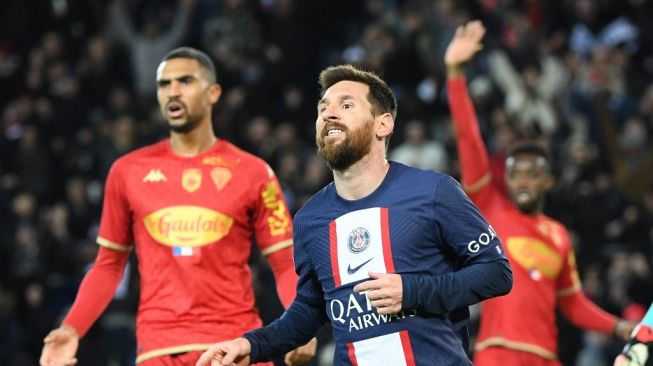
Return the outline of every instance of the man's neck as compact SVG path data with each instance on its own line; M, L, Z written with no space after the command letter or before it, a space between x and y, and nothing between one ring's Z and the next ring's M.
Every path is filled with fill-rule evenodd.
M190 157L198 155L211 148L215 143L217 139L214 134L211 124L201 124L192 130L185 133L181 133L171 132L170 139L171 148L178 155L186 157Z
M356 200L361 199L369 195L379 187L384 179L389 169L390 164L385 157L385 152L376 154L376 157L372 152L359 161L344 171L334 171L334 181L338 195L344 199L349 200Z

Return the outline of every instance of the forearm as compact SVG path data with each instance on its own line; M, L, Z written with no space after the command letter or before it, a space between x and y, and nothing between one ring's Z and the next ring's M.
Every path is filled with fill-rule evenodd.
M292 302L296 295L297 275L294 270L294 267L292 255L292 247L288 247L267 255L267 260L274 275L278 296L284 308L288 308Z
M80 337L84 336L92 325L106 308L114 296L117 287L124 273L124 267L129 257L129 253L120 253L113 250L101 247L95 263L83 279L74 302L69 312L63 321L63 323L72 327L76 330Z
M468 306L489 298L507 294L512 287L512 272L506 259L493 262L475 264L457 271L433 277L429 276L410 274L402 274L402 283L404 290L402 309L415 309L429 313L442 314L464 306Z
M559 306L562 312L569 321L576 326L583 329L599 331L607 333L612 333L618 320L616 317L603 310L589 300L580 290L573 294L559 299Z
M460 162L462 180L463 184L467 190L480 184L489 183L490 177L490 162L486 147L483 141L479 127L475 110L468 93L465 76L456 69L450 67L448 70L448 99L450 110L456 131L456 141Z
M275 357L280 356L306 343L311 340L322 326L326 320L326 316L324 312L323 304L312 304L296 299L284 313L280 318L265 327L248 332L244 336L251 344L250 362L255 363L270 360Z

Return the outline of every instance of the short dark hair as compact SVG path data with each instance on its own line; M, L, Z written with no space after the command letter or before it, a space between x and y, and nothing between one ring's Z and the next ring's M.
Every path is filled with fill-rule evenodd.
M516 155L525 154L533 155L544 158L550 170L552 166L552 159L548 149L540 143L533 141L522 141L515 144L510 147L507 153L506 158L515 157Z
M212 83L217 83L217 77L214 64L210 57L205 53L197 49L190 47L180 47L173 50L166 54L161 62L179 58L190 59L196 60L199 64L204 70L206 74L207 79Z
M351 81L363 83L369 86L368 100L372 105L374 114L390 113L395 120L397 113L397 101L393 92L386 82L373 72L365 71L355 67L354 65L344 65L332 66L325 69L320 73L319 82L321 86L320 95L322 98L328 88L341 81Z
M372 114L377 115L385 113L390 113L395 121L397 113L397 101L392 89L388 86L386 82L373 72L362 70L350 64L345 65L331 66L323 70L319 76L319 82L321 86L320 97L323 97L326 90L335 84L341 81L349 81L360 82L369 86L368 100L372 106ZM387 136L385 143L386 150L388 149L391 134Z

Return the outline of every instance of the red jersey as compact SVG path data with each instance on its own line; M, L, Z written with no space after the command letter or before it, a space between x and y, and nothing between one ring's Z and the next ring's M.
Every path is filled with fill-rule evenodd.
M247 264L253 237L264 255L292 246L292 223L279 184L270 167L264 161L221 139L207 151L195 157L180 157L172 151L169 140L165 140L123 156L114 163L107 178L104 204L98 242L102 246L119 251L129 251L133 244L138 258L141 290L137 321L137 362L164 354L206 349L215 342L241 336L244 332L263 325L255 308L251 273Z
M489 159L477 125L476 116L468 95L464 78L448 80L451 113L455 122L463 185L468 194L494 228L502 241L513 271L513 289L508 295L489 299L483 302L480 327L475 350L480 351L489 347L501 347L533 353L550 360L557 360L557 341L556 306L564 304L562 309L574 324L598 330L610 331L616 319L587 301L582 292L574 255L567 231L562 224L542 214L534 216L521 213L496 184L491 184L492 179ZM567 304L563 302L565 298L574 299Z

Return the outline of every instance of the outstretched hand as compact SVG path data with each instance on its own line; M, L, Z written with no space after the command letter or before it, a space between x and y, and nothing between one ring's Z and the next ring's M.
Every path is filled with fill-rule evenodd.
M194 366L242 366L249 365L249 356L251 352L251 344L246 338L238 338L231 340L217 343L202 354Z
M476 20L477 21L471 21L464 25L458 27L452 40L448 46L445 55L445 64L449 67L458 67L472 59L475 54L483 48L481 41L485 33L485 29L483 25L480 21Z
M395 314L400 312L402 307L403 293L403 286L401 276L396 274L369 272L370 280L365 281L356 285L353 289L356 292L367 292L367 296L372 306L377 309L378 314Z
M79 335L75 329L67 325L62 325L62 326L51 331L44 339L44 345L39 362L40 366L69 366L76 365L77 361L75 357L79 343Z

